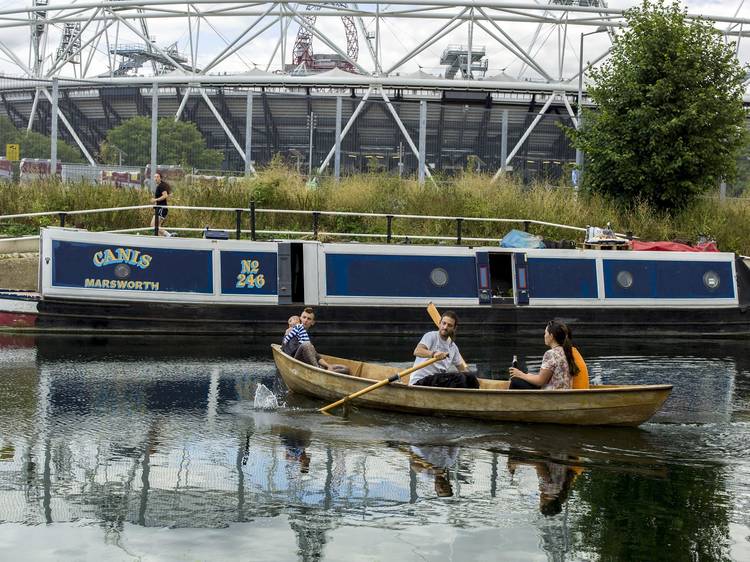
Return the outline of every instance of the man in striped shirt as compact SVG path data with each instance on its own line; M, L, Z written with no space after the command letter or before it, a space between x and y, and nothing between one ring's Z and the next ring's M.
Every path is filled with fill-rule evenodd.
M315 314L312 308L306 307L300 315L300 322L287 331L282 341L282 351L298 360L313 366L344 373L348 373L349 369L341 365L330 365L318 354L310 339L308 332L315 323Z

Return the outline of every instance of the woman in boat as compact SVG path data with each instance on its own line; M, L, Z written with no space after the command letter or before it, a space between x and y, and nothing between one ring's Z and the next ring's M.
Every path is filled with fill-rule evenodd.
M545 330L544 337L545 344L551 348L545 352L540 369L537 374L525 373L514 366L509 369L511 379L509 389L539 389L548 390L571 389L571 376L577 373L577 367L574 361L572 347L567 326L562 321L552 320L548 324Z

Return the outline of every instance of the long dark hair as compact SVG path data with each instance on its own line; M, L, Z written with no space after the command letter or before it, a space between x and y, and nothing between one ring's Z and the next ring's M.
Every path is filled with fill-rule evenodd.
M547 330L556 342L562 346L568 364L570 376L575 376L578 372L578 368L573 359L571 333L566 324L558 320L551 320L547 326Z

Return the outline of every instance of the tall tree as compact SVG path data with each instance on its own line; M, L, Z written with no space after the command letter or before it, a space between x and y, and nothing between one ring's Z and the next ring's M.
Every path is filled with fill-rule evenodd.
M585 112L582 130L570 132L576 147L582 149L586 156L583 187L611 196L628 204L641 199L662 210L672 211L685 207L698 195L717 186L721 178L732 179L735 175L738 155L747 141L746 114L742 104L743 84L746 72L735 58L733 44L724 44L721 33L704 20L688 18L677 2L666 4L664 0L644 0L643 4L626 12L627 28L614 42L611 56L605 64L591 72L594 84L586 90L597 106L597 110Z
M157 125L158 164L175 164L190 168L219 169L224 157L220 151L207 148L204 139L194 123L177 121L167 118L160 118ZM141 166L148 164L150 159L151 119L139 116L130 119L109 130L100 150L102 160L107 163L119 163L122 157L122 164Z
M17 129L7 117L0 117L0 149L4 155L6 144L20 144L20 158L39 158L48 159L51 155L51 141L49 137L37 132ZM69 163L79 163L83 161L81 152L76 148L58 139L57 152L58 161Z

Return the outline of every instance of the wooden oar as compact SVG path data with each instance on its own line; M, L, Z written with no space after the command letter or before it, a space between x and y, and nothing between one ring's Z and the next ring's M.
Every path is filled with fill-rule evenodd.
M403 371L395 374L388 378L380 381L362 390L358 391L320 409L318 411L322 413L326 413L330 410L335 408L353 399L377 389L390 383L395 382L406 376L435 362L445 358L441 358L434 357L426 361Z
M437 327L439 327L442 318L440 314L435 305L430 301L427 307L427 311L430 316Z

